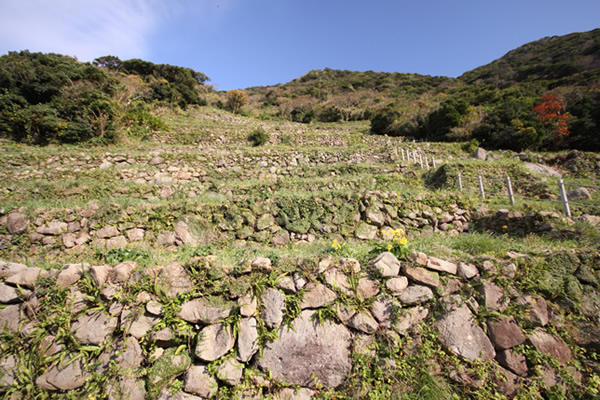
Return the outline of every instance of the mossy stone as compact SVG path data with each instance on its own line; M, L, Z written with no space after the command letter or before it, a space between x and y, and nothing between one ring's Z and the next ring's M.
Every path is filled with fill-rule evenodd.
M187 351L183 351L177 352L177 348L172 347L166 350L154 363L148 370L148 385L150 398L156 398L164 388L168 386L175 378L187 370L191 364L191 358Z

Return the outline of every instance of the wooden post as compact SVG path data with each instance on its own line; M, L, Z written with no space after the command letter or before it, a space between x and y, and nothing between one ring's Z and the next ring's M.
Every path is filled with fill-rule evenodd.
M479 174L478 179L478 181L480 194L483 200L484 198L485 200L485 194L484 190L482 177Z
M458 186L460 191L463 191L463 187L461 174L459 172L457 177L458 179Z
M436 167L436 161L434 157L432 157L432 163L434 170Z
M563 179L559 177L558 182L558 184L562 202L564 210L566 216L570 218L571 217L571 213L568 201L567 193L566 192Z
M513 191L511 183L511 180L509 176L506 176L506 183L508 194L508 195L511 205L514 205L515 203Z

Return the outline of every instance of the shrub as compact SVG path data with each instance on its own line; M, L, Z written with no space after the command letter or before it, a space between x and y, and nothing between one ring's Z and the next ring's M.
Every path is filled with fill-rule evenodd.
M248 104L248 96L246 92L238 89L235 89L228 92L227 95L226 108L234 113L238 113L241 111L242 107Z
M251 142L253 146L259 146L265 144L269 139L270 135L261 128L257 128L250 133L247 138L249 142Z
M480 145L479 141L477 139L473 139L469 142L465 143L462 147L463 150L468 153L471 154L477 150L477 149Z
M398 112L395 111L390 108L386 107L373 115L370 121L371 123L371 132L375 134L381 134L379 135L389 134L391 128L395 122L398 116Z
M334 106L329 106L321 110L318 114L318 120L322 122L337 122L341 120L342 118L342 113L340 109L338 107Z

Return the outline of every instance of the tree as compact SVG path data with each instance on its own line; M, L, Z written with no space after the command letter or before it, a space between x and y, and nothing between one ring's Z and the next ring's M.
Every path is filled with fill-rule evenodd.
M248 96L246 92L242 90L237 89L233 89L227 93L227 97L226 108L235 113L239 113L244 105L248 104Z
M570 132L568 128L568 114L564 112L564 105L553 93L547 93L541 97L541 102L535 106L533 110L537 115L539 119L546 127L551 129L553 136L562 137L568 136Z

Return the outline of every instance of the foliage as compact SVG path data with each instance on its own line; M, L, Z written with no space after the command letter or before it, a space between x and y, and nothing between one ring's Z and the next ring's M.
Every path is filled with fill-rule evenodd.
M389 106L374 114L370 119L371 127L371 132L375 134L389 134L393 125L396 121L400 114Z
M376 243L372 251L373 255L378 255L380 253L385 251L390 252L400 259L406 259L409 253L407 236L403 229L383 229L379 232L383 242Z
M542 123L547 127L552 130L552 134L556 137L567 136L571 133L568 128L568 114L564 112L564 104L552 93L547 93L541 97L541 102L534 107L534 111Z
M260 146L266 143L269 139L270 135L262 128L258 128L254 130L248 135L247 140L254 146Z
M242 107L248 104L248 96L246 92L238 89L234 89L227 92L227 97L226 108L234 113L238 113L241 111Z

